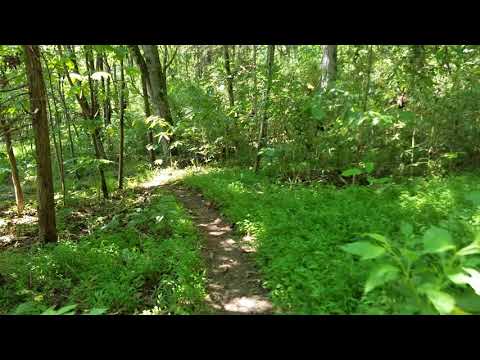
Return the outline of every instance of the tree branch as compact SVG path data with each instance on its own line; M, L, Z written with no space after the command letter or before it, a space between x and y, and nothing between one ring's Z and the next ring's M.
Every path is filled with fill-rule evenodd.
M0 92L8 92L17 90L27 87L27 84L25 83L23 84L22 84L16 87L9 89L0 89Z
M1 101L0 106L2 106L14 99L21 96L26 95L30 94L28 93L30 92L22 92L24 93L19 93L12 96L8 98L2 102Z
M165 71L169 68L176 56L178 51L178 48L176 47L174 52L167 64L165 64Z

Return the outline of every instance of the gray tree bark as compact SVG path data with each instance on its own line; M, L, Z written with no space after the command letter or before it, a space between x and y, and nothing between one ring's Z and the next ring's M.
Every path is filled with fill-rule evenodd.
M139 45L130 45L129 47L130 51L136 62L139 68L141 73L142 91L144 103L144 110L146 118L151 117L150 96L151 92L151 88L148 70L147 66L138 46ZM148 149L149 158L152 168L155 164L156 156L155 152L153 131L149 130L147 135L149 144Z
M326 45L323 49L323 55L321 65L321 69L320 90L326 90L333 87L335 83L337 76L337 45Z
M172 126L172 119L166 91L166 80L164 76L164 72L160 60L157 45L142 45L144 52L145 61L149 76L151 91L151 97L154 113L157 116L163 119ZM170 157L169 146L169 141L162 136L161 141L164 159L165 160Z

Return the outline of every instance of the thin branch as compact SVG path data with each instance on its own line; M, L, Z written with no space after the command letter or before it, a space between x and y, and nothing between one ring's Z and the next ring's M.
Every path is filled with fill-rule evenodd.
M165 71L166 71L166 65L168 61L168 45L165 45L163 46L164 54L163 64L162 64Z
M169 68L176 56L178 51L178 48L176 47L174 52L167 64L165 66L165 71Z
M2 102L1 101L0 106L2 106L7 103L16 98L24 95L28 95L30 93L28 92L22 92L24 93L19 93L12 96L8 98Z
M8 89L0 89L0 92L8 92L17 90L27 87L27 84L25 83L23 84L22 84L14 88Z
M21 130L25 128L31 127L31 124L29 123L27 124L22 126L11 128L10 128L7 126L5 126L5 128L0 127L1 134L3 135L14 132L15 131ZM6 128L8 129L5 129Z

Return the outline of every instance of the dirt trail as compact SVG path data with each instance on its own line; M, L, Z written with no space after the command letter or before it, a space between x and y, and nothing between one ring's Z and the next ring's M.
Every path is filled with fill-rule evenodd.
M164 187L174 193L179 201L189 212L204 238L204 242L202 251L207 263L207 303L214 313L219 314L269 314L273 313L272 305L268 299L266 290L261 286L261 279L255 267L251 253L255 251L251 244L252 238L246 236L240 239L234 238L232 226L225 221L211 203L205 200L203 196L177 184L171 184Z

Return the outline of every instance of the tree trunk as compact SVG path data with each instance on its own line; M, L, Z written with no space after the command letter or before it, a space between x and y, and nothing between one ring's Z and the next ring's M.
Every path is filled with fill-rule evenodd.
M321 73L320 86L321 90L326 90L332 88L335 84L336 79L337 75L337 45L325 45L323 55L321 66Z
M366 86L363 103L363 112L366 112L368 100L368 97L370 89L371 75L373 64L373 45L370 45L369 50L368 64L367 75L367 79Z
M87 68L88 74L88 81L90 92L90 106L88 107L90 111L88 117L89 121L96 122L96 119L99 113L98 100L96 94L96 88L93 84L93 81L91 77L94 71L94 66L92 54L90 46L86 46L85 53L85 60ZM96 158L99 160L106 159L106 156L103 145L101 140L100 133L98 126L95 126L92 135L92 139L94 146ZM104 199L108 199L109 195L108 192L108 188L106 182L104 169L102 164L98 164L99 171L101 184L101 189Z
M47 59L43 56L46 71L48 76L51 94L51 99L52 97L55 113L55 120L57 132L58 140L58 146L56 141L55 132L55 125L53 121L53 116L48 99L47 100L49 115L50 120L52 129L52 134L54 141L55 149L59 171L60 176L63 199L63 206L67 205L66 204L66 195L65 174L64 167L63 148L61 136L61 122L57 104L50 70L48 66Z
M71 158L73 159L73 164L75 168L77 163L77 161L76 163L74 145L71 128L72 121L66 103L63 87L63 82L61 78L59 78L58 86L58 90L64 113L65 118L67 123L68 137L70 149ZM77 179L80 179L80 176L78 170L75 170L75 175Z
M86 121L94 121L94 116L97 112L97 110L94 106L90 106L84 94L75 94L78 103L81 106L82 114ZM91 133L96 159L98 160L105 159L103 149L99 135L98 128L97 128ZM105 199L108 198L108 190L103 167L100 163L98 167L99 171L102 192ZM74 69L78 74L78 67L73 48L69 48L69 57L74 65ZM73 86L73 82L65 65L64 66L64 72L71 86ZM86 53L87 68L90 76L91 75L91 68L89 69L89 63L91 64L88 60L88 50ZM62 49L59 44L58 51L60 56L63 56ZM90 91L92 91L91 80L89 75L89 81ZM75 128L73 122L72 124Z
M107 126L111 123L110 106L110 78L108 77L106 81L102 76L100 84L101 91L103 98L102 106L103 116L105 126ZM97 53L96 64L96 71L100 71L105 72L105 57L103 53Z
M233 108L235 104L233 88L233 78L231 70L230 57L228 48L228 44L223 46L224 52L224 64L226 75L226 82L229 101L230 107Z
M17 207L17 212L19 215L23 213L24 207L24 197L23 192L21 186L19 174L16 159L15 157L11 140L11 133L9 128L4 120L0 118L0 124L4 133L4 137L8 159L10 164L12 175L12 182L14 187L16 203Z
M155 115L165 120L168 124L172 125L172 119L168 102L167 95L165 92L166 86L166 80L163 75L164 73L160 62L158 50L156 45L142 45L145 57L145 62L147 67L151 89L151 98ZM161 141L164 159L166 160L170 157L169 146L169 142L162 136Z
M112 70L107 60L106 56L103 61L107 71L110 75L107 79L106 84L106 97L104 105L104 122L105 128L111 124L111 120L113 111L111 98L112 94L111 85L113 77L112 76ZM109 149L109 153L113 153L113 145L111 137L107 135L107 144ZM113 94L115 95L116 90L115 83L113 83Z
M62 162L60 159L58 145L55 133L55 127L54 125L52 113L49 101L47 97L47 105L48 111L47 116L49 120L54 146L55 157L57 161L57 165L59 170L59 173L61 178L62 194L66 193L65 192L64 185L64 179L62 175Z
M36 149L37 171L38 224L39 224L39 239L43 242L56 242L57 238L52 170L47 113L47 100L40 59L40 50L38 45L24 45L25 58L30 95L30 104Z
M123 188L124 158L124 114L126 106L125 99L125 88L124 65L124 61L123 56L120 59L120 119L120 134L119 157L118 180L118 188L121 189Z
M267 82L267 86L265 94L263 114L260 126L258 143L258 147L255 165L255 172L257 173L260 167L261 153L262 148L266 145L267 141L267 125L269 102L269 96L271 88L273 72L275 45L269 45L268 48L267 65L268 71Z
M138 46L136 45L130 45L129 48L139 68L141 73L142 91L143 96L145 117L148 118L151 116L151 111L149 98L149 94L151 94L151 88L147 66L145 60L142 55ZM155 152L153 131L149 129L148 134L148 151L150 162L153 168L155 164L156 156Z
M253 106L252 104L253 115L256 116L257 112L258 97L257 80L257 46L253 44L253 80L254 84L253 95Z
M96 122L100 114L100 111L98 98L97 85L93 81L91 76L95 72L93 56L91 45L87 45L85 48L85 60L89 76L88 81L90 92L90 120ZM94 134L96 138L98 147L100 152L101 158L106 159L107 158L101 137L99 125L95 125Z
M253 90L252 109L251 116L254 123L257 123L258 115L258 90L257 69L257 45L253 45ZM255 134L253 134L253 137L255 137Z

